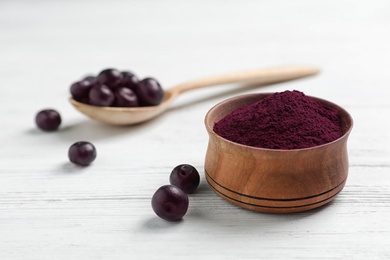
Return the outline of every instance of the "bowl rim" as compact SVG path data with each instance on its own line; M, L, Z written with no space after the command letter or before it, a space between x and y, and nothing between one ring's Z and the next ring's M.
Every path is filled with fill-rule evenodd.
M349 112L342 107L330 101L324 99L309 95L304 95L311 98L317 101L330 105L339 110L349 118L350 125L343 134L342 136L330 142L324 144L311 147L294 149L276 149L250 146L234 142L223 137L217 134L213 129L208 123L208 120L213 112L219 107L224 104L228 103L234 100L238 100L256 96L261 96L256 102L266 97L281 92L265 92L263 93L255 93L243 94L228 98L216 104L208 110L204 118L204 122L206 129L209 134L214 136L222 141L241 148L248 149L252 149L256 151L282 152L287 152L308 151L328 146L337 143L346 138L347 138L352 130L354 124L353 119ZM213 127L215 123L214 121Z

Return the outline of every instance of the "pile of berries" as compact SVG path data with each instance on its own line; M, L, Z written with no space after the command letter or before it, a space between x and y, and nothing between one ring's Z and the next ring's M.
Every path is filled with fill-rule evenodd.
M102 70L97 76L88 76L72 84L70 90L73 99L80 102L96 106L127 107L152 106L160 104L163 99L164 93L161 86L158 81L150 77L139 80L138 77L129 71L118 71L120 70L110 68Z

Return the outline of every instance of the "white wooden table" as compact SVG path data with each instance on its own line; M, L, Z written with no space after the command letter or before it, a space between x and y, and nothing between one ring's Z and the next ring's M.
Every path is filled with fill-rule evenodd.
M1 0L0 5L0 125L0 259L319 259L390 259L390 88L390 1L228 1L224 0L204 1L97 1ZM238 208L221 199L210 189L205 180L203 167L208 138L203 123L204 115L215 104L229 97L243 93L286 91L294 89L338 103L352 114L355 124L349 142L350 174L345 188L331 204L313 211L284 215L256 213ZM134 70L140 77L154 76L167 88L181 82L203 76L246 69L295 64L318 66L323 72L318 76L297 81L238 91L239 85L223 86L191 92L180 97L169 111L153 121L132 127L114 127L95 122L78 113L68 102L70 83L88 73L95 73L106 67ZM159 219L151 209L150 200L156 188L167 183L171 168L182 163L191 163L201 172L201 184L197 192L190 197L190 209L182 222L172 223ZM81 169L68 163L67 151L72 142L86 140L96 144L98 156L92 166ZM34 125L35 112L47 107L55 108L62 114L63 123L59 132L42 133Z

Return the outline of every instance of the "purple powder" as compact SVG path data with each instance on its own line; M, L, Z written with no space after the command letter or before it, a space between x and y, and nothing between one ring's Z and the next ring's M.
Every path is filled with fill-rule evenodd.
M214 131L219 135L231 141L241 144L250 146L274 149L298 149L316 146L331 142L341 137L343 133L342 131L340 115L339 111L331 107L322 104L307 96L303 93L298 91L283 91L285 92L276 93L258 101L258 102L240 108L230 113L214 125Z

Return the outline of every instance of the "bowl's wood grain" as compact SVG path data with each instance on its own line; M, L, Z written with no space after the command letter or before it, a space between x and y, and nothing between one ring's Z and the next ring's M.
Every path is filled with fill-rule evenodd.
M210 110L205 119L206 127L209 134L209 142L206 155L205 166L206 179L217 194L236 205L256 211L281 213L303 211L318 207L331 201L344 187L348 173L347 139L352 126L352 120L349 114L343 109L329 102L319 99L315 100L334 107L342 112L344 135L339 139L327 144L311 148L292 150L279 150L258 148L241 145L227 140L217 135L213 130L214 124L233 110L263 98L270 94L251 94L230 99L219 104Z

